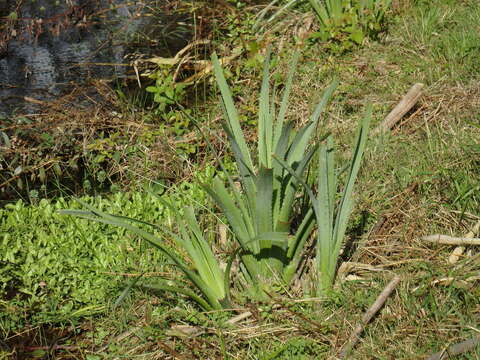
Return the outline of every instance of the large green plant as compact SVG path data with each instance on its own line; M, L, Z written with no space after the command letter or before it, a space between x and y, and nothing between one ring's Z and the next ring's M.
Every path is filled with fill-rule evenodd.
M269 68L270 56L268 52L265 62L259 100L256 153L250 153L240 123L238 114L231 93L216 55L212 57L215 75L221 93L226 119L225 127L239 173L234 175L240 180L241 188L234 184L233 175L228 173L229 191L225 186L223 181L217 178L206 189L221 209L238 243L245 282L255 297L262 297L273 285L286 286L292 278L300 261L304 244L311 232L314 222L312 210L306 210L294 214L296 197L303 191L298 178L303 178L305 170L315 151L315 147L308 148L322 112L337 84L336 81L328 87L307 124L297 131L291 122L286 120L286 116L294 71L298 60L298 54L293 58L278 112L275 107L276 87L271 94ZM274 160L274 154L293 170L293 175ZM300 226L292 231L291 224L294 219Z
M305 187L312 202L312 207L314 211L316 222L318 226L315 265L316 276L319 280L316 289L317 295L323 295L328 292L333 284L340 251L343 244L348 222L354 203L354 186L360 167L368 135L368 130L371 118L371 106L360 123L345 183L338 203L336 200L339 189L339 175L335 169L334 146L332 137L328 136L326 143L320 144L317 180L317 186L318 192L316 196L311 187L287 164L277 157L277 161Z
M242 284L250 296L260 300L277 286L288 287L299 265L305 244L311 234L315 221L318 225L317 253L315 269L320 279L319 293L323 293L332 284L339 252L345 233L347 222L353 205L352 192L365 145L369 116L364 119L361 125L348 177L340 203L336 207L337 177L335 171L331 136L325 136L327 143L320 148L318 172L318 195L306 184L304 173L317 148L310 145L323 110L337 85L336 81L328 87L308 122L300 130L295 130L292 122L285 119L298 53L292 61L278 112L275 106L276 86L271 92L269 71L270 55L268 51L265 62L259 100L257 143L257 151L250 153L231 94L218 59L214 53L212 59L215 75L221 94L226 117L225 129L234 155L238 173L233 175L227 171L220 158L219 162L230 185L225 186L224 181L217 177L205 189L219 206L231 229L236 247L224 272L203 234L191 207L186 207L181 211L160 200L166 207L170 207L176 216L177 232L129 218L107 214L82 203L90 211L66 210L63 213L122 227L137 234L157 248L180 269L195 287L195 291L184 287L180 281L169 282L160 279L155 289L186 294L208 310L230 307L230 271L233 260L239 253ZM296 201L303 193L305 187L311 200L303 206L297 206ZM144 230L133 223L152 226L158 229L159 236ZM164 244L169 238L175 242L178 252ZM240 186L234 181L238 178Z
M153 226L138 220L108 214L83 204L90 211L66 210L62 213L122 227L137 234L164 253L185 275L196 288L195 292L183 287L179 282L173 285L160 279L156 287L163 290L178 292L189 296L206 309L217 309L229 306L229 270L235 254L240 255L244 284L252 297L261 298L273 283L286 287L294 274L301 258L303 247L314 225L314 213L310 208L294 215L295 202L302 189L296 177L302 176L316 149L309 146L322 112L337 84L333 83L326 91L308 123L296 132L292 122L285 120L294 72L298 59L298 53L292 61L278 113L275 108L276 89L270 94L269 54L265 62L259 102L258 135L257 153L253 155L249 152L232 97L216 55L212 57L216 79L221 92L227 120L225 126L236 162L241 189L235 186L232 175L228 173L219 159L229 182L229 191L220 178L214 178L212 186L205 186L206 190L218 204L227 220L239 246L231 257L226 272L222 271L216 258L208 243L203 236L192 209L188 207L180 211L174 209L177 218L178 232L159 228L159 237L133 224L138 223ZM172 239L185 257L165 245L166 238ZM287 164L294 175L290 173L274 160L274 153ZM297 221L296 231L292 233L291 224L293 219Z

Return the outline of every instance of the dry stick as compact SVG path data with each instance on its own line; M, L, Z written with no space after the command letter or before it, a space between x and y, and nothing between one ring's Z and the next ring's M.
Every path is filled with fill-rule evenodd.
M427 358L427 360L442 360L447 359L474 349L478 345L480 344L480 334L474 337L462 342L453 345L444 350L434 354Z
M421 91L424 85L421 83L415 83L412 87L408 92L401 100L397 105L377 127L373 132L373 134L378 134L384 132L391 129L411 108L415 105L421 95Z
M383 305L392 292L400 281L400 276L395 276L388 284L377 298L373 305L372 305L364 315L360 324L358 324L350 337L348 341L343 347L340 352L339 357L341 359L346 358L350 352L360 339L360 335L363 331L365 327L379 310Z
M460 237L453 237L446 235L438 234L433 235L425 236L421 238L422 240L430 242L439 244L452 245L480 245L480 238Z

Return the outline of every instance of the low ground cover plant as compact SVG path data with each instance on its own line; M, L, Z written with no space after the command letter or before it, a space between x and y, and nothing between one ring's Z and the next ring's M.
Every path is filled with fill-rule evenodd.
M320 30L316 35L323 41L332 40L336 40L341 42L347 46L350 44L361 44L366 37L376 37L382 29L384 25L386 12L390 6L392 0L309 0L310 5L321 25Z
M155 273L164 269L160 266L166 262L161 253L132 238L124 229L97 224L86 223L80 219L59 215L58 210L66 208L79 208L80 204L76 201L59 198L54 201L43 199L36 204L27 204L21 201L7 205L0 209L0 338L5 334L30 326L34 327L42 323L53 323L70 322L89 315L107 310L125 286L125 274ZM125 216L137 217L153 223L162 223L173 221L171 212L156 200L155 196L149 193L119 193L106 197L82 197L81 201L102 210ZM206 204L207 196L200 186L182 182L178 186L182 195L163 196L173 204L186 202L185 197L194 197L198 203ZM205 173L210 175L213 169L206 169Z
M310 39L317 39L324 43L325 46L336 52L343 52L352 48L353 45L359 45L363 43L366 38L376 39L381 32L385 30L386 20L386 14L390 7L392 2L391 0L299 0L282 1L274 0L257 15L257 20L255 24L255 28L263 28L269 24L274 22L283 17L289 18L288 14L288 10L297 6L312 11L319 24L319 30L310 35ZM269 18L266 14L270 14Z

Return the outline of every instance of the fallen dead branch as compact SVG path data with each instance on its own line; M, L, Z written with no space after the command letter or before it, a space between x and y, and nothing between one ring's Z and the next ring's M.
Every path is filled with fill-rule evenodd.
M393 291L400 281L400 276L395 276L387 285L378 297L374 303L367 311L364 315L360 324L355 328L348 341L342 348L339 355L340 359L346 358L355 345L357 344L360 338L360 335L363 331L365 327L384 304L387 299Z
M375 134L383 133L389 130L394 127L397 122L416 104L421 95L422 90L424 85L421 83L415 83L407 93L395 107L387 116L377 127L372 133Z
M425 236L421 238L422 240L430 242L439 244L452 245L460 246L463 245L480 245L480 238L460 237L453 237L446 235L438 234L433 235Z
M453 357L464 353L474 349L474 348L480 344L480 334L468 340L453 345L441 351L434 354L427 358L427 360L441 360L448 359Z

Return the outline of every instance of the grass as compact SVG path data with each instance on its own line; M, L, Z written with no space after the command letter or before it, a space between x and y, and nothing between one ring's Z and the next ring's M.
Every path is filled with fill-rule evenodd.
M383 41L370 44L352 53L333 58L315 46L306 50L299 64L297 79L292 90L294 111L287 116L300 123L311 111L308 105L318 102L323 85L335 76L341 81L333 104L328 108L329 120L325 127L333 132L341 149L348 149L364 103L373 102L373 127L383 118L414 82L426 83L424 95L418 104L388 136L371 139L359 176L355 222L347 231L354 244L342 253L344 259L373 266L376 271L355 268L348 279L337 284L331 297L300 302L294 297L276 297L269 302L247 305L236 312L243 313L248 311L252 314L234 325L225 324L223 313L206 314L183 298L155 297L136 291L114 313L90 318L66 331L71 338L57 343L75 347L69 350L59 348L52 352L59 358L112 358L123 357L139 359L173 358L268 359L304 359L327 358L335 354L394 273L402 276L402 281L379 314L367 327L353 353L353 359L417 359L478 334L480 321L480 290L478 282L465 283L460 280L479 273L479 250L471 247L454 267L446 261L453 247L425 244L419 239L423 235L438 233L465 235L479 219L480 139L480 109L478 75L479 47L472 46L478 37L478 8L473 1L451 1L413 2L393 22ZM54 342L46 332L34 340L20 334L7 340L8 345L23 342L45 346ZM457 359L480 359L480 351L478 347ZM181 335L178 326L187 326L200 334ZM458 280L447 286L434 281L452 276ZM284 73L288 65L279 60L275 71ZM249 92L245 91L242 96L245 103L250 103ZM349 159L348 151L344 151L339 160Z

